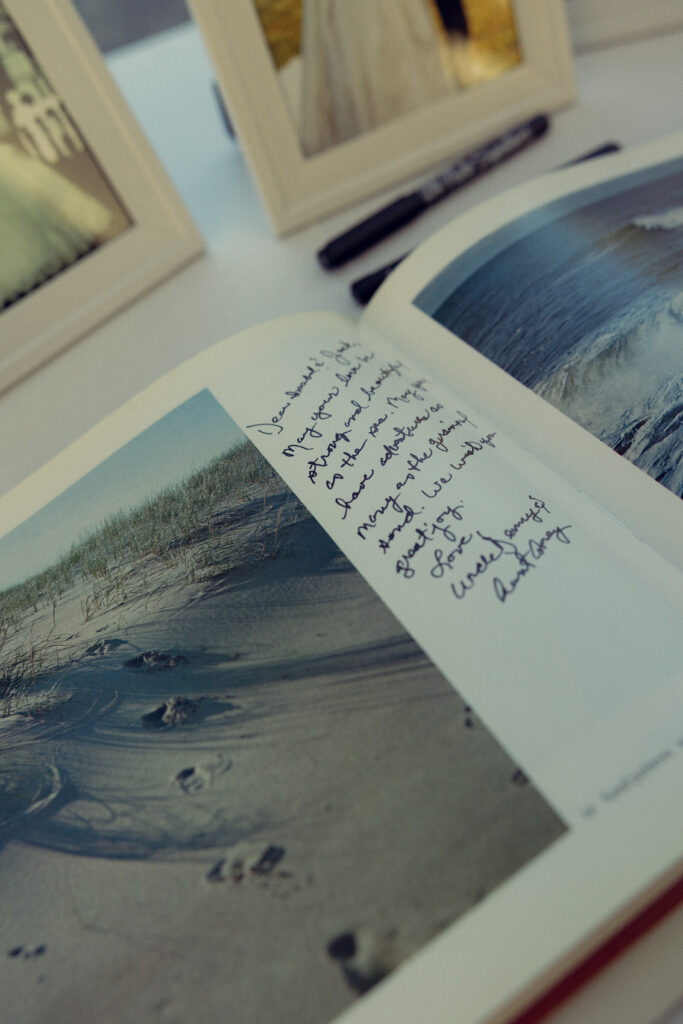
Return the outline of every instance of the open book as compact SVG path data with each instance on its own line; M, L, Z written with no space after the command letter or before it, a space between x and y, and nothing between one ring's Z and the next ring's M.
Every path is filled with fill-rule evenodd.
M391 276L358 322L323 313L288 317L222 342L162 379L0 500L0 894L2 901L0 984L8 1020L168 1021L264 1023L500 1021L521 1013L618 928L669 888L681 874L680 788L683 775L683 449L681 415L683 368L683 137L546 176L464 215L423 246Z

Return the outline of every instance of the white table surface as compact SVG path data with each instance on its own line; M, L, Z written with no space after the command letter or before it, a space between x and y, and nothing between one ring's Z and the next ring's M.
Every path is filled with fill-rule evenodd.
M275 239L252 186L239 146L226 135L211 89L212 71L198 33L191 24L112 54L108 62L121 89L205 237L208 253L0 397L0 494L9 489L107 414L168 370L214 342L252 324L284 313L325 308L358 317L360 311L349 295L348 283L413 247L447 219L497 191L550 168L610 139L630 146L681 129L683 32L667 34L577 57L578 103L554 116L552 129L547 137L488 176L451 197L390 240L331 275L318 266L314 253L324 242L389 197L379 196L284 240ZM683 1024L683 907L671 915L548 1020L555 1024L647 1024L671 1008L666 1024Z

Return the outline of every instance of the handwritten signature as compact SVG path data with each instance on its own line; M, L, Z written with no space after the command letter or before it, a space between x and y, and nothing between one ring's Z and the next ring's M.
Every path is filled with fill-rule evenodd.
M495 566L497 575L491 577L493 590L499 601L503 604L514 593L520 583L538 564L548 552L549 546L555 542L567 545L571 543L568 532L572 527L568 524L548 527L542 535L530 538L524 547L518 546L514 541L489 535L477 529L474 533L485 546L479 549L472 568L450 583L451 594L458 600L466 598L473 590L481 579ZM430 574L437 579L448 573L457 571L458 564L466 546L475 538L471 533L460 538L449 550L436 549Z

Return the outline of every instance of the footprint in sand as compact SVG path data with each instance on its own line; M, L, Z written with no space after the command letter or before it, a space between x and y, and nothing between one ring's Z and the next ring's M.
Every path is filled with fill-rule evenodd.
M89 646L84 652L84 657L100 657L110 654L121 646L127 645L127 641L115 638L108 638L99 640Z
M231 701L228 694L225 699L215 699L203 696L192 699L181 696L170 697L155 709L141 716L142 726L147 729L164 730L179 726L201 723L210 719L214 719L231 712L239 710L240 706Z
M178 665L185 663L187 659L183 655L175 653L150 650L129 659L124 662L124 667L136 671L152 672L169 670L178 667Z
M20 958L26 960L41 956L47 951L47 944L41 944L32 949L27 949L23 946L16 946L7 951L7 955L9 958L16 959Z
M175 776L174 781L182 791L188 794L194 794L213 784L215 780L231 769L233 760L224 754L219 754L215 758L207 760L196 765L184 768Z
M205 876L210 883L220 883L231 882L234 887L247 886L270 890L275 896L284 897L300 891L302 887L291 871L283 866L286 853L285 847L275 844L252 843L242 842L231 848L211 869ZM312 884L312 878L308 877L307 884Z
M141 720L144 727L150 729L166 729L186 723L196 716L200 708L200 700L193 700L180 696L170 698L153 711L143 715Z
M376 934L366 928L343 932L328 943L327 950L329 956L338 963L348 984L356 991L362 994L366 992L391 972L403 958L400 954L395 930L380 934Z

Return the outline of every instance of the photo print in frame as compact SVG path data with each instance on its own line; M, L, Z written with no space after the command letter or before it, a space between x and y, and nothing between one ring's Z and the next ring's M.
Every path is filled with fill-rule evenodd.
M212 58L225 104L277 234L288 233L415 174L454 159L519 122L570 103L574 96L572 55L563 0L189 0Z
M96 47L69 0L0 0L0 230L4 238L0 259L0 391L7 388L97 324L201 252L203 244L197 230L117 90Z

